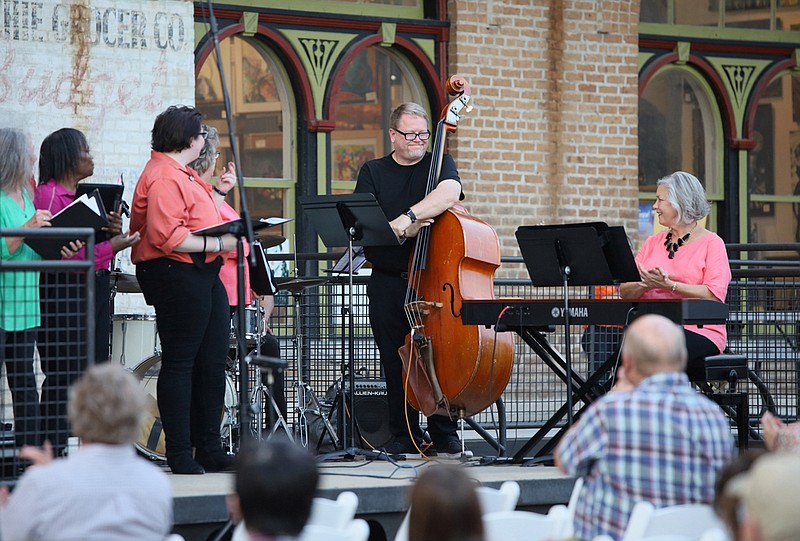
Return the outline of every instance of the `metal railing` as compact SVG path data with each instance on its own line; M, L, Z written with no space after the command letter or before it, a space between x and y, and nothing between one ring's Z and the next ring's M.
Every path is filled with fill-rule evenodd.
M800 418L798 355L800 340L800 265L791 257L800 252L800 243L774 245L729 245L730 255L786 252L786 259L731 259L733 278L726 298L730 309L728 327L730 351L747 355L750 368L757 372L766 385L779 415L789 421ZM341 375L347 352L346 320L341 310L345 305L346 278L336 278L321 286L307 290L300 295L300 312L304 349L299 357L310 386L323 396ZM517 339L515 363L509 384L503 396L509 430L541 427L566 400L566 386L521 340ZM354 277L355 366L357 373L369 378L380 378L380 364L369 326L365 275ZM287 381L292 381L298 357L292 347L296 316L293 301L287 293L278 293L271 327L281 341L283 354L290 361ZM562 288L536 288L526 279L496 279L495 296L523 298L561 298ZM573 369L584 377L589 373L590 363L583 327L573 326L570 333ZM750 424L756 428L765 402L762 393L750 382L738 387L750 393ZM492 410L476 415L477 422L491 431L497 427L498 419ZM564 351L564 328L556 326L547 338L557 351ZM593 287L573 287L570 294L573 299L592 298L596 295ZM522 265L521 257L506 257L502 260L504 268ZM295 259L295 256L271 255L271 259ZM317 253L309 260L320 260Z

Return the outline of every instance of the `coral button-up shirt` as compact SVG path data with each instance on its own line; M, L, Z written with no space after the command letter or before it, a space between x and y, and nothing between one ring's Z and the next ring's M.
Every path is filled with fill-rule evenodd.
M134 263L165 257L179 262L192 263L190 253L173 251L193 231L221 223L219 210L211 194L211 186L202 180L196 171L179 163L164 153L152 151L150 160L145 167L138 181L134 192L130 228L132 232L139 231L142 240L132 247L131 258ZM209 251L205 259L208 263L221 254Z

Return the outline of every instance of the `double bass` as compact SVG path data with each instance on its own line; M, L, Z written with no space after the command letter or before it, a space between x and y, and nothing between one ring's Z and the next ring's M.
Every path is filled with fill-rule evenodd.
M485 222L470 215L463 205L456 204L436 218L431 226L420 229L414 250L409 261L409 283L405 300L405 311L411 330L400 350L407 401L426 416L437 414L460 418L472 416L491 406L500 396L506 387L512 370L514 347L513 336L510 332L498 333L483 326L463 325L460 315L463 299L494 299L493 280L495 271L500 265L500 247L496 231ZM465 79L454 74L447 82L448 94L456 96L443 111L437 126L425 194L429 194L438 184L446 135L456 131L461 111L469 112L470 89Z

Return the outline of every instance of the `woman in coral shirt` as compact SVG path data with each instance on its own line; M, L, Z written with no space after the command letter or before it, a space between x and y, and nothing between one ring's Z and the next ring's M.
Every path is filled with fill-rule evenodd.
M235 248L236 238L230 234L214 237L191 235L192 231L221 223L219 207L229 186L218 184L214 187L202 181L199 174L187 165L197 158L204 145L206 133L201 127L201 114L194 107L172 106L156 118L152 133L152 154L136 185L132 207L131 231L141 234L141 241L133 247L132 256L138 281L147 302L155 307L157 327L162 346L161 365L157 390L159 410L166 440L166 460L172 472L178 474L199 474L231 468L232 459L222 448L220 434L225 388L225 372L230 317L227 296L218 274L226 252Z

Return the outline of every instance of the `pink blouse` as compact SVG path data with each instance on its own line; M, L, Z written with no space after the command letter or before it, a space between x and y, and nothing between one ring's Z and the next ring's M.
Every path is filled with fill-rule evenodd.
M228 296L230 306L237 306L237 251L233 250L226 253L219 275ZM240 215L228 204L224 201L219 209L222 220L227 221L238 219ZM245 303L250 306L251 300L251 296L249 276L249 265L245 259L245 264L244 270L245 276ZM245 258L249 256L249 243L244 243Z
M663 231L653 235L646 240L636 257L636 262L646 269L661 267L667 272L671 281L695 285L704 284L719 301L724 302L727 294L727 289L732 277L729 263L724 243L720 237L714 233L710 233L681 247L675 254L673 259L669 259L664 243L668 231ZM701 327L694 325L684 325L686 329L710 339L722 352L727 343L726 325L705 325ZM666 299L685 298L681 294L664 289L652 289L642 294L641 299Z

